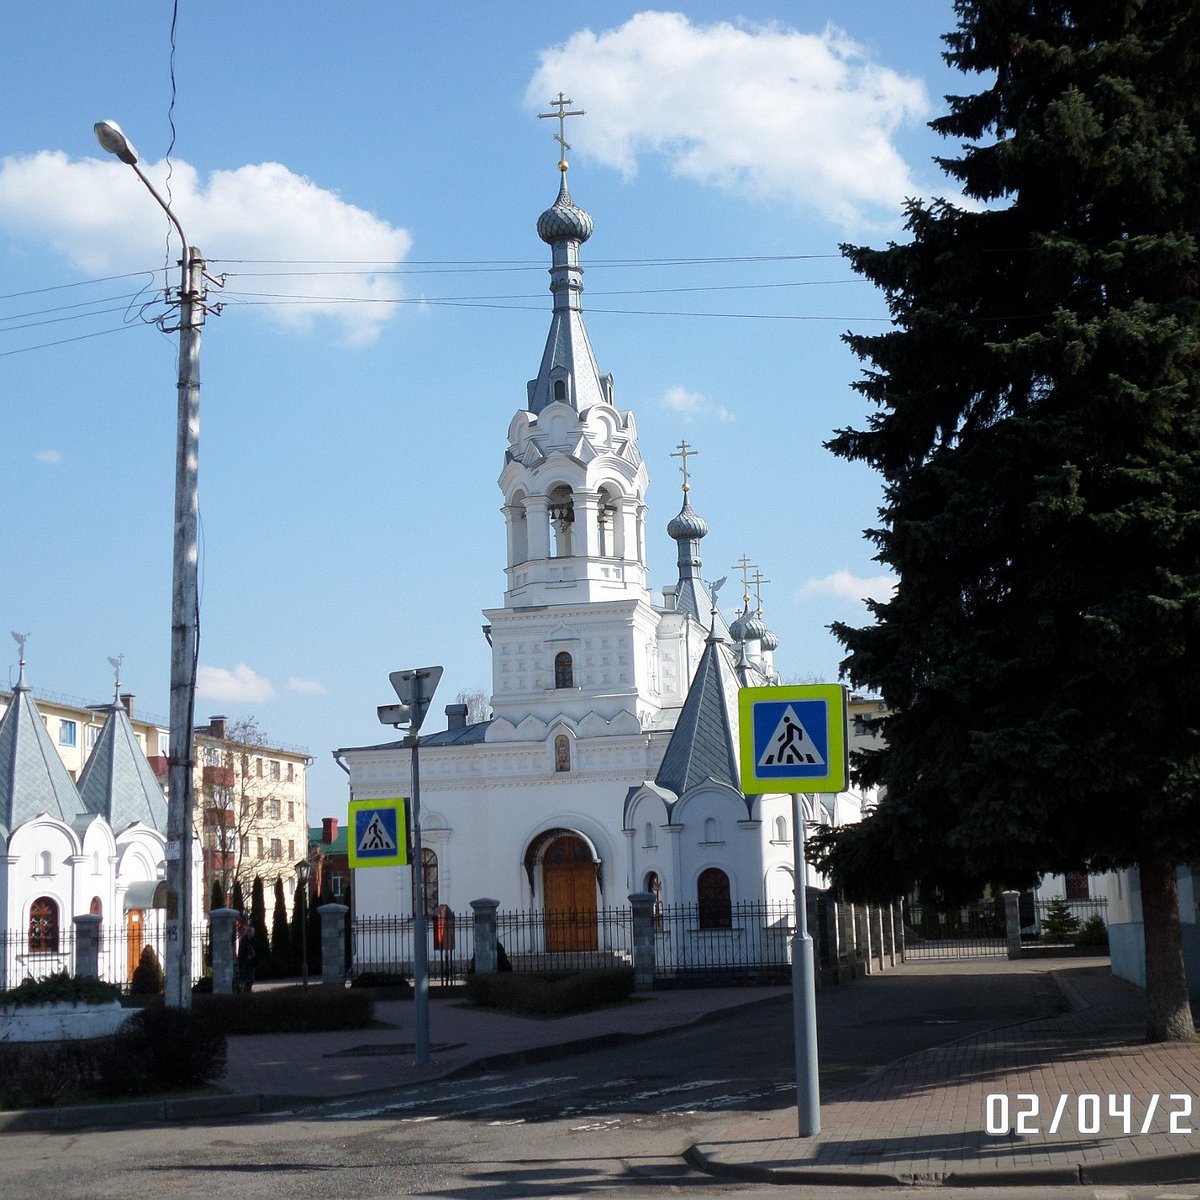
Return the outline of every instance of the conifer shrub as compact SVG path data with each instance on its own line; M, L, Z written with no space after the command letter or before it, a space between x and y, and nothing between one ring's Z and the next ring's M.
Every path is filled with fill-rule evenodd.
M1094 949L1107 951L1109 946L1109 938L1107 926L1102 918L1097 914L1093 914L1084 921L1074 937L1074 945L1079 948Z
M74 976L64 969L39 979L26 978L17 987L0 992L0 1008L32 1006L55 1003L107 1004L122 997L122 990L119 985L107 983L91 976Z
M138 965L135 969L130 984L131 995L146 996L159 995L164 991L165 977L158 957L152 946L145 945L141 953Z
M1070 941L1080 930L1080 921L1071 911L1067 901L1062 898L1055 898L1048 902L1045 914L1041 921L1041 934L1044 939L1052 941Z
M215 993L194 995L193 1010L209 1018L227 1034L294 1033L368 1028L373 1020L373 998L365 992L317 985L306 988L302 986L275 987L230 995Z

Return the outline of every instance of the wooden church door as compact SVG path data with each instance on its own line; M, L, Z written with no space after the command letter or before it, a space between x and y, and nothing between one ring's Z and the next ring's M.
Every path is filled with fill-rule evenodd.
M574 834L565 834L555 839L547 849L542 860L543 871L545 939L546 951L594 950L597 946L597 932L596 867L590 851L583 839Z

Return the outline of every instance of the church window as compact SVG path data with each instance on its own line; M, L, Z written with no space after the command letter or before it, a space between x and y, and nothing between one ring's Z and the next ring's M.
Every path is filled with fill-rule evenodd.
M703 826L703 843L717 843L721 840L719 823L715 817L709 817L705 819Z
M653 915L655 930L661 930L663 923L662 894L662 884L661 879L657 872L650 871L645 875L643 890L653 896Z
M428 917L433 915L439 904L439 870L437 852L425 846L422 850L422 892L424 900L425 913Z
M566 401L566 385L564 379L555 379L553 386L553 397L555 401Z
M653 848L656 846L654 826L652 822L646 822L644 829L644 848Z
M569 772L571 768L570 741L566 734L558 734L555 739L555 772Z
M100 896L94 896L91 901L89 907L89 914L95 916L103 916L103 905Z
M1068 872L1065 876L1065 899L1070 900L1084 900L1089 899L1089 883L1087 874L1080 872Z
M572 536L575 517L573 498L570 488L560 485L550 493L548 511L554 536L554 557L570 557L573 553L573 545Z
M729 879L725 872L717 868L709 868L701 872L697 882L698 924L700 929L727 929L732 927L732 910Z
M30 953L59 953L59 907L53 899L44 896L33 900L30 911L28 938L28 948Z
M574 687L573 674L573 662L571 654L566 651L560 651L554 658L554 685L556 689L568 689Z
M52 857L50 851L43 851L38 856L38 875L49 876L53 874Z
M788 836L787 822L785 816L778 816L775 820L775 840L781 842L789 841Z
M597 509L598 548L600 556L623 558L623 534L617 495L606 487L599 491Z

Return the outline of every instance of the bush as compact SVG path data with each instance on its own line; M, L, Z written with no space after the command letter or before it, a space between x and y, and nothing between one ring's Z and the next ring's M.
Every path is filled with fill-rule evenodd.
M73 976L65 969L37 980L27 978L15 988L0 992L0 1007L15 1006L34 1006L59 1002L91 1004L105 1004L121 998L122 990L120 985L105 983L93 977Z
M0 1044L0 1109L9 1109L53 1106L73 1099L82 1091L92 1086L97 1074L99 1057L107 1043L96 1040L83 1040L75 1042L58 1042L15 1044Z
M1085 920L1074 938L1074 946L1081 948L1094 948L1107 950L1109 945L1108 929L1103 919L1098 914L1094 914Z
M228 1034L311 1032L368 1028L373 1020L373 999L363 992L322 986L309 987L295 986L257 990L248 993L228 994L214 993L194 996L194 1011L205 1016Z
M97 1082L98 1091L106 1097L125 1097L192 1088L212 1081L223 1073L226 1060L226 1037L220 1027L205 1013L153 1004L130 1017L111 1040L101 1058Z
M1071 911L1067 901L1061 897L1048 901L1045 914L1041 922L1041 932L1043 937L1049 940L1059 941L1072 939L1080 928L1080 921Z
M365 971L357 974L350 980L350 988L381 988L396 989L406 998L412 996L412 987L407 977L403 974L383 971Z
M475 974L468 976L466 986L467 996L473 1003L526 1015L547 1016L561 1016L628 999L633 990L634 972L629 967L581 972L567 975L546 975L511 973Z
M157 955L152 946L145 945L141 953L138 965L135 969L131 980L130 989L131 995L147 996L160 995L164 990L164 974Z

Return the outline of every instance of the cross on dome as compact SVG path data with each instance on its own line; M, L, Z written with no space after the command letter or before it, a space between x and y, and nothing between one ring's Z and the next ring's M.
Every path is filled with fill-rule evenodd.
M565 173L569 165L566 158L566 152L572 147L565 139L565 119L569 117L586 115L586 110L568 110L568 106L574 102L570 98L565 98L564 93L560 91L557 99L549 102L552 107L556 107L559 111L538 114L540 119L550 119L557 118L559 122L559 131L553 138L560 144L561 150L560 161L558 165L560 170Z
M679 457L682 461L680 469L684 477L682 489L685 493L690 492L689 473L687 467L687 457L692 456L698 456L698 451L694 450L686 440L681 440L678 444L678 450L671 452L671 457Z

